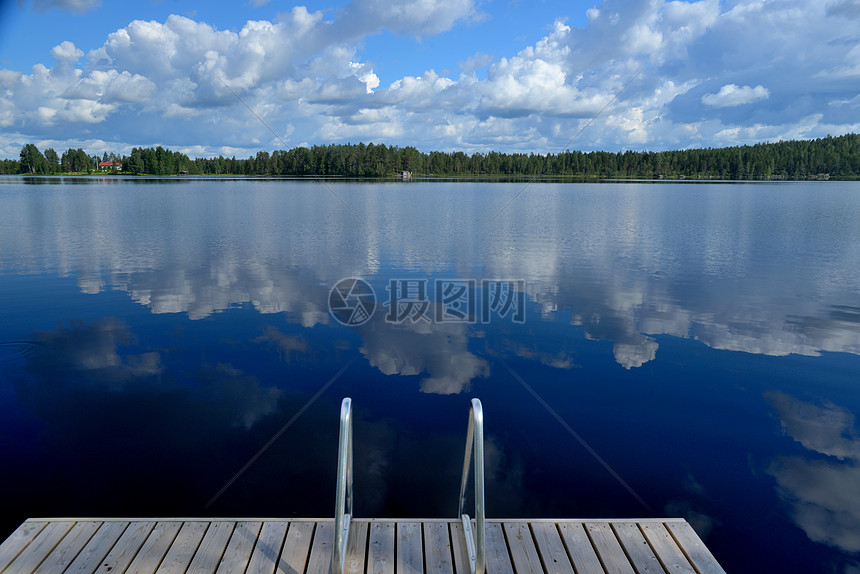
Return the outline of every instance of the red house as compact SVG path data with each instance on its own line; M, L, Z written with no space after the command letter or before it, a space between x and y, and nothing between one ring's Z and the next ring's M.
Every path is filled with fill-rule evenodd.
M104 171L108 171L114 169L117 171L121 171L121 162L99 162L99 169Z

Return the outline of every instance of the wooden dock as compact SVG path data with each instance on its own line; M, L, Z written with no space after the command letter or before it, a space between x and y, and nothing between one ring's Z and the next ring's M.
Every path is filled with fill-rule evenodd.
M330 574L334 525L333 519L140 519L31 519L24 522L0 547L0 572L21 573L205 573ZM487 520L486 525L487 574L583 574L587 573L634 574L666 572L700 574L725 572L688 523L682 519L590 520ZM355 519L351 522L344 574L470 574L462 523L455 519L396 520L392 519Z

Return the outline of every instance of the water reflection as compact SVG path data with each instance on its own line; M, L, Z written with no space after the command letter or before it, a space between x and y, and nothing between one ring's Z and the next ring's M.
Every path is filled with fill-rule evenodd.
M29 512L59 508L82 515L86 510L125 514L170 513L200 514L203 504L303 406L307 387L321 386L317 363L342 364L342 356L318 357L319 342L266 324L260 335L243 342L237 356L251 354L240 367L228 356L210 360L222 352L189 353L188 349L206 329L182 334L182 348L151 349L150 343L117 318L59 326L53 331L34 334L39 351L27 359L13 378L16 400L43 424L31 453L16 460L42 475L46 469L76 475L39 502L24 500ZM380 417L362 404L356 408L356 488L361 492L360 507L364 516L434 516L455 502L463 445L462 415L449 425L447 413L428 414L440 427L430 434L393 415ZM327 394L291 428L214 506L220 514L272 513L279 516L325 514L333 487L336 441L336 395ZM442 394L462 391L471 376L460 376L457 368L473 360L486 370L486 362L466 353L447 366L440 350L429 344L433 356L425 357L417 350L423 338L440 336L417 329L392 331L396 338L407 340L395 350L400 371L426 372L420 391ZM523 459L507 453L493 431L487 433L485 448L487 488L494 493L493 511L508 513L522 512ZM367 340L382 344L370 330ZM457 330L451 329L448 335L457 340ZM375 366L384 372L388 367L380 363Z
M3 247L0 273L41 268L76 277L81 293L95 294L118 289L156 314L182 313L199 320L237 305L249 304L261 314L281 313L305 327L329 323L326 292L340 277L363 276L380 287L391 277L406 275L526 279L532 320L565 321L581 329L587 339L611 341L614 361L628 370L642 366L658 356L658 334L695 339L713 348L776 356L791 354L816 355L823 351L860 353L859 238L853 222L860 218L858 201L837 202L848 190L832 185L813 202L803 188L780 188L783 197L776 211L771 204L778 199L770 187L702 186L587 186L536 185L514 210L506 211L484 234L479 226L516 188L516 184L343 185L337 190L370 224L365 227L312 184L289 182L189 182L176 187L117 185L72 194L46 184L41 194L20 193L3 199L7 221L0 230ZM431 373L423 387L434 392L455 392L486 373L486 365L466 351L466 339L481 335L482 330L377 324L364 332L363 354L385 374ZM572 364L569 356L549 360L562 368ZM437 360L443 354L455 357L450 364ZM548 350L532 349L534 356L545 356Z
M860 437L855 426L854 414L842 407L828 402L820 404L805 402L780 392L772 392L766 396L779 416L783 433L798 442L809 452L805 455L779 456L772 463L768 472L776 479L779 494L790 507L793 520L814 541L837 547L847 552L860 552Z
M81 396L94 397L107 397L124 393L134 396L144 404L150 403L149 397L184 395L192 403L212 409L206 417L215 424L241 425L248 428L260 418L274 411L281 395L279 388L263 386L256 377L247 375L229 363L201 364L192 372L192 381L184 381L167 373L163 358L165 352L141 349L137 338L127 325L113 317L89 323L79 321L67 326L59 326L55 331L34 334L39 350L26 361L26 376L18 378L16 393L36 414L48 420L81 400ZM89 411L72 409L72 413ZM67 419L69 415L65 413L59 419Z
M316 183L235 180L136 185L119 180L111 184L0 185L0 408L0 450L19 472L6 475L4 490L29 493L11 502L10 516L122 514L200 515L204 504L345 365L351 365L336 382L212 509L219 515L327 515L331 512L339 399L348 393L356 403L356 487L363 516L445 516L455 511L469 393L486 404L488 508L494 516L630 516L642 511L633 499L500 365L509 364L658 512L684 515L712 543L730 571L815 570L819 557L786 555L786 543L838 554L860 547L858 444L853 417L860 342L860 198L850 185L569 185L535 184L487 228L482 225L520 191L521 184L330 184L369 223L365 226ZM476 324L385 321L387 286L394 279L524 279L528 305L525 324L502 320ZM327 313L329 289L344 277L363 277L377 290L377 314L358 328L343 327ZM785 452L761 397L766 388L776 390L767 397L799 452ZM801 529L775 520L773 479ZM809 404L796 399L801 388L832 401ZM770 473L763 482L756 461L765 459ZM56 476L77 477L57 485Z
M381 315L375 315L371 322L356 329L362 338L363 344L359 351L367 358L370 365L386 375L415 375L428 374L420 381L420 390L425 393L444 394L455 394L469 390L471 381L476 378L489 376L489 363L468 350L468 345L470 326L462 324L432 324L422 321L415 322L407 321L399 324L385 322Z
M31 359L29 363L34 370L50 372L52 384L60 387L70 378L79 377L90 385L116 390L162 373L161 354L156 352L128 353L119 350L136 345L136 339L125 325L113 318L107 318L92 324L77 321L69 326L59 326L55 332L34 334L40 350L37 358Z

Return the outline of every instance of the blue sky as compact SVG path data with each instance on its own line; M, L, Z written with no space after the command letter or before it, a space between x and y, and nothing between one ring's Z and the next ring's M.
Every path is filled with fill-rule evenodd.
M22 145L127 153L131 147L162 145L194 155L248 155L262 149L363 141L433 150L559 152L587 124L571 147L586 150L652 150L722 146L860 132L860 0L686 0L498 1L462 0L352 0L337 2L257 1L229 3L169 0L114 3L107 0L0 0L0 157L16 157Z

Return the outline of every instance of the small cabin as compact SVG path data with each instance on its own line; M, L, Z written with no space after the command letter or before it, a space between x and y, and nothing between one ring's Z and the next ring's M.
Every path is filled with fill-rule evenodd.
M121 162L100 162L98 166L100 170L105 171L109 171L113 170L120 171L122 170Z

